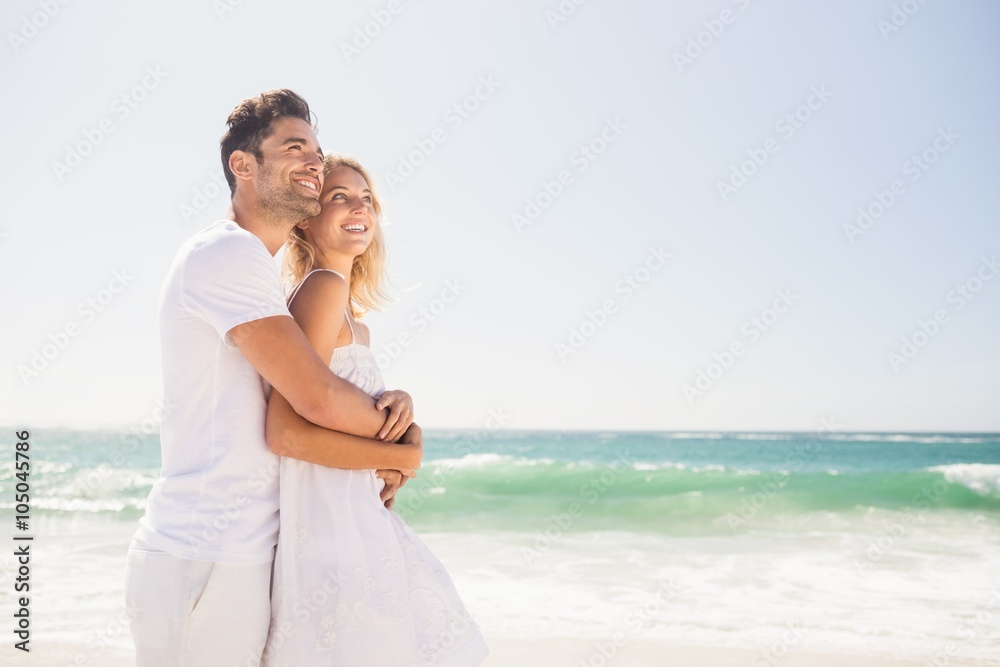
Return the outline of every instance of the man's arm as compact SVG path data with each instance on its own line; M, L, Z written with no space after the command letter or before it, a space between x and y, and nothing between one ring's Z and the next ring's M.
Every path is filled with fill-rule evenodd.
M324 364L295 320L286 316L275 316L256 320L234 327L229 333L233 342L254 368L272 387L272 402L275 392L286 398L294 412L316 425L350 434L372 438L377 435L386 421L386 415L375 408L375 400L354 384L337 376Z
M361 436L382 437L410 425L397 422L396 407L388 414L375 408L376 400L351 383L334 375L327 366L345 323L344 315L349 297L347 283L336 273L318 272L301 285L290 309L295 321L278 317L294 331L272 330L266 319L258 320L262 325L254 327L252 322L233 328L230 336L252 364L272 385L266 424L268 447L275 453L313 463L350 469L386 468L412 472L418 465L423 450L419 427L405 432L402 441L418 448L414 462L412 446L395 452L384 443ZM298 360L278 359L272 350L289 351L288 337L302 342L306 348L305 356L315 362L312 366L318 366L317 375L311 378L288 365ZM337 394L309 393L316 383L333 379L346 392ZM310 409L332 408L336 423L332 426L310 417ZM339 425L348 417L375 424L369 431L359 431ZM269 379L267 373L280 377L285 386ZM309 398L319 398L320 406L309 406ZM416 442L412 441L413 433L418 435Z

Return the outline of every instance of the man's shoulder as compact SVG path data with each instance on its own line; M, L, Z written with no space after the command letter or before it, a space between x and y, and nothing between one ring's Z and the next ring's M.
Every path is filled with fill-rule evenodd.
M231 220L221 220L199 231L187 239L178 250L174 260L174 267L183 269L185 273L207 271L213 273L232 271L241 272L262 270L263 266L269 269L274 260L260 239Z
M220 220L200 230L187 239L178 250L161 288L161 313L177 307L183 310L202 312L210 308L224 311L242 308L248 300L271 301L284 305L284 291L274 259L258 237L231 220Z
M261 241L255 236L231 220L220 220L202 229L187 239L181 247L180 253L188 255L193 254L208 254L234 252L234 251L267 252Z

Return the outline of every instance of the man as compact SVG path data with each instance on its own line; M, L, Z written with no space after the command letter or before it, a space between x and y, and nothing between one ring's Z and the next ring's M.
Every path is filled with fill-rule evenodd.
M352 446L385 450L384 438L395 419L376 409L371 396L329 372L289 313L273 257L297 222L319 214L323 178L322 157L306 102L290 90L276 90L244 101L231 113L221 144L223 167L232 192L232 216L197 233L180 248L168 272L160 296L161 355L166 410L161 429L162 468L129 552L126 579L126 600L139 667L167 667L257 665L268 633L270 576L278 528L278 457L269 451L265 439L266 383L280 392L301 416L320 426L358 436ZM308 443L287 454L313 463L324 463L322 442ZM414 423L395 446L422 448L421 430ZM380 470L387 483L382 498L390 504L401 476Z

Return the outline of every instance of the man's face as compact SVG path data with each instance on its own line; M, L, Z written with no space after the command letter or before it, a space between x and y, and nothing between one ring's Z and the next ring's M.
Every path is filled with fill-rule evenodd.
M259 205L273 218L293 223L318 215L321 209L319 198L323 183L322 153L314 133L307 121L292 117L283 117L272 123L272 134L261 143L262 158L254 164Z

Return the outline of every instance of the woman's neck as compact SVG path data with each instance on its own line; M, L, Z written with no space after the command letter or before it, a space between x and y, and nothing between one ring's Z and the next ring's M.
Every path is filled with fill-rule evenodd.
M341 274L350 284L353 261L352 257L336 255L332 256L324 256L316 254L314 267L317 268L332 270Z

